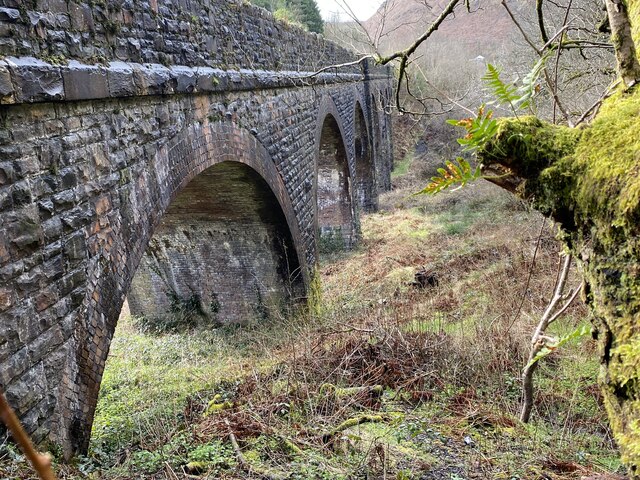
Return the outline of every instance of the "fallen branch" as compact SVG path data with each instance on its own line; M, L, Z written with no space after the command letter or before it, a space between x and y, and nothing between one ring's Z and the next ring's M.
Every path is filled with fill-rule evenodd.
M378 397L382 395L384 389L383 385L363 386L340 388L330 383L324 383L320 388L319 392L322 395L334 394L337 398L353 396L364 393Z
M374 415L367 414L349 419L343 422L330 431L322 434L322 439L325 444L330 443L334 436L352 427L366 423L375 423L384 421L385 417L381 415Z
M38 475L43 480L57 480L51 466L51 458L47 455L41 454L37 452L27 433L24 430L15 413L6 400L4 393L0 390L0 419L8 428L13 438L34 468Z
M255 474L267 480L288 480L289 475L274 471L268 468L255 465L248 461L244 455L243 455L238 443L235 435L228 420L225 419L225 424L228 430L228 435L240 467L246 472L250 474Z

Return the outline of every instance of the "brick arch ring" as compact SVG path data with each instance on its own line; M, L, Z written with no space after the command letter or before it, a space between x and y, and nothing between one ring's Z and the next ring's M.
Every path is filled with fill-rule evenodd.
M355 122L355 117L358 111L358 106L359 106L364 118L366 132L369 138L372 138L374 132L372 130L371 121L370 119L372 114L368 111L366 99L360 92L361 91L356 90L356 98L354 104L352 115Z
M317 151L320 145L323 126L327 116L330 115L335 119L341 134L341 139L346 151L350 154L347 149L347 141L346 130L344 124L344 120L338 110L334 101L330 95L324 95L321 100L320 105L316 119L315 142L316 148Z
M75 325L75 362L68 363L69 383L61 388L57 415L60 419L52 429L57 442L71 447L70 453L87 450L102 376L109 347L124 300L146 248L169 205L188 183L210 167L223 162L236 162L246 165L258 173L272 191L285 217L302 272L302 280L305 291L309 284L309 271L303 250L302 236L290 197L283 180L265 147L248 131L230 122L205 123L188 126L158 149L151 158L146 158L136 177L131 179L129 194L120 201L119 210L121 220L109 230L108 239L91 252L87 262L87 287L83 308Z

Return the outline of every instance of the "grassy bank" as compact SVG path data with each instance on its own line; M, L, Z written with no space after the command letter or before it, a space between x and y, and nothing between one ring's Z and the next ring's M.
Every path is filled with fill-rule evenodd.
M354 252L337 252L324 258L320 270L323 298L317 317L300 316L246 327L161 335L140 332L134 318L119 322L103 381L90 454L72 467L59 467L63 478L136 478L399 479L565 479L616 472L619 465L595 382L598 364L592 340L582 338L543 360L536 379L537 393L532 424L524 425L517 421L520 400L519 377L528 352L529 338L552 290L559 258L552 227L542 227L543 219L495 187L481 183L433 198L409 196L419 185L408 180L421 166L414 160L403 166L402 187L383 196L381 212L362 217L363 242ZM577 304L551 333L562 336L586 320L586 310ZM3 461L7 477L14 478L26 470L19 463Z

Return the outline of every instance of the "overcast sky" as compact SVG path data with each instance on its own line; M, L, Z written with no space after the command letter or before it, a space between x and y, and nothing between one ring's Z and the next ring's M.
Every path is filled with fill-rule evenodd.
M365 20L371 17L382 3L382 0L316 0L324 19L328 20L333 12L340 12L345 20L344 9L339 6L341 2L346 1L353 11L358 17L361 20Z

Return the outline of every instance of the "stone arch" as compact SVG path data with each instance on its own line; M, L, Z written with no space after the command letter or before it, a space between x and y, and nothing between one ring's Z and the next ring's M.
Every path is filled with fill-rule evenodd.
M354 107L354 141L356 190L359 205L364 212L372 212L377 210L376 171L374 163L373 150L369 125L367 121L360 101L356 101Z
M332 100L326 98L319 113L316 134L317 155L314 191L316 202L316 229L318 233L318 242L321 251L346 248L351 248L355 243L357 238L355 212L353 202L351 173L345 141L344 128L339 114Z
M301 248L301 236L292 204L284 184L265 148L248 132L231 123L204 123L187 127L143 161L137 170L131 173L130 187L119 194L119 220L112 226L99 253L88 260L87 279L86 310L76 324L75 337L77 344L75 362L70 365L76 372L69 388L76 394L66 395L67 403L61 406L65 423L57 429L64 438L58 438L60 443L69 447L71 453L86 450L98 396L99 387L109 347L121 308L140 263L155 232L163 232L162 222L165 214L179 216L186 197L180 195L185 192L202 191L203 184L208 184L213 193L219 191L205 180L233 177L253 186L248 195L252 196L269 193L271 202L266 206L280 211L274 220L272 213L266 212L264 202L251 212L253 222L260 218L275 221L281 230L288 229L291 252L288 256L300 274L295 278L302 296L308 284L308 270ZM225 191L226 200L240 190L231 188ZM213 201L214 194L203 199L204 204Z
M159 323L174 320L177 315L190 324L215 326L230 323L246 323L253 319L264 320L285 310L292 300L302 297L300 265L284 214L268 184L253 168L242 162L227 160L209 167L190 181L171 202L154 233L132 281L128 296L131 313Z

